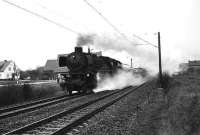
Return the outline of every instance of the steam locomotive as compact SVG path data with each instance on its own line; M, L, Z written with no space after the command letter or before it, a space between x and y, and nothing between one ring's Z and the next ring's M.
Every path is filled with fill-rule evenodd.
M58 63L59 67L67 67L68 70L64 70L66 71L60 74L60 75L62 79L62 83L60 83L61 87L66 90L69 95L71 95L73 91L77 91L80 93L92 93L94 88L97 87L97 75L101 78L106 75L109 74L109 75L113 75L117 70L122 68L122 65L120 61L113 59L109 57L101 56L96 55L98 54L91 53L89 50L87 53L83 52L83 51L82 47L75 47L75 51L67 55L59 55L58 58Z

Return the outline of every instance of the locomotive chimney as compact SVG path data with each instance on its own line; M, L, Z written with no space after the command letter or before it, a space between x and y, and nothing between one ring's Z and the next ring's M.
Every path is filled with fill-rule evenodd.
M131 68L133 68L132 59L131 57Z
M82 47L75 47L75 52L78 53L82 53L83 51Z

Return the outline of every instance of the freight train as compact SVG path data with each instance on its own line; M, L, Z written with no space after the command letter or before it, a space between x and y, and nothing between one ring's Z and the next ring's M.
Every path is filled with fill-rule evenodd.
M68 94L71 95L73 91L77 91L80 93L92 93L93 89L97 87L97 75L101 78L107 74L112 75L117 72L117 70L122 68L122 65L120 61L113 59L109 57L101 56L96 55L98 54L91 53L89 50L87 53L83 51L82 47L75 47L75 51L67 55L59 55L58 58L58 63L59 67L67 67L66 71L61 73L60 76L62 79L60 86L67 91Z

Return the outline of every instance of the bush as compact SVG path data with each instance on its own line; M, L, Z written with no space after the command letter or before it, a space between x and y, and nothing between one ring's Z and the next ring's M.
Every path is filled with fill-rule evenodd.
M200 126L200 109L199 98L198 96L194 96L191 101L191 104L189 108L188 106L188 112L187 110L188 114L188 119L186 123L188 127L190 127L188 131L186 132L189 134L193 134L197 132L198 132L198 130Z
M148 104L142 108L142 112L139 114L140 118L138 123L143 123L138 126L138 131L139 131L143 132L144 131L149 131L145 133L140 133L144 135L150 134L157 135L200 135L200 88L199 79L195 76L187 75L183 75L173 78L167 74L163 74L164 85L165 89L164 90L167 94L164 96L168 99L167 100L163 99L164 103L162 100L154 100L157 102L148 102ZM150 99L159 99L161 95L157 94L153 94L151 93L150 95ZM159 92L157 88L156 90L151 92L157 92ZM157 81L159 81L158 78Z
M173 80L171 76L170 76L168 72L163 72L162 75L162 79L161 81L159 77L157 77L157 87L162 87L162 88L166 90L164 91L166 95L168 93L170 86L171 88L172 80Z
M59 85L58 87L57 84L53 85L51 84L33 85L27 84L23 84L25 85L11 85L0 87L0 106L4 106L17 103L35 99L46 98L46 97L55 96L57 93L59 89Z
M199 96L198 96L195 94L188 94L191 92L187 92L185 90L183 95L182 92L176 92L174 96L175 96L173 101L171 101L172 103L169 107L164 113L166 113L167 119L163 120L166 122L164 123L168 123L168 127L171 127L170 131L174 133L172 134L183 135L192 135L199 132L198 131L200 126L200 111Z
M23 96L23 92L22 92L20 87L17 87L13 85L9 85L7 86L1 87L0 92L0 104L1 106L6 105L12 104L16 102L22 101L24 100Z
M31 98L33 98L33 94L31 86L28 84L24 84L22 88L23 94L24 99L27 100Z
M170 73L164 72L163 75L162 85L164 89L169 88L170 88L170 83L171 85L172 77L168 74Z

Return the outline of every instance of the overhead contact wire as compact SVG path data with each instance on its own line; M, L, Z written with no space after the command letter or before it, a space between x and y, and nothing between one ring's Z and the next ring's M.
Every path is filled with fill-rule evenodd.
M142 38L134 34L133 35L133 36L141 40L154 47L159 48L157 46L153 44L146 40L145 40Z
M89 6L97 13L112 27L113 27L113 29L117 32L123 37L127 40L132 43L127 37L125 34L124 34L114 25L104 16L102 16L104 15L100 12L92 5L86 0L83 1ZM152 45L152 46L157 48L157 46L153 44L146 40L145 40L142 38L134 34L133 35L133 36L145 42L150 45ZM134 44L137 45L146 45L144 44Z
M104 16L102 16L104 15L100 12L92 5L86 0L83 1L89 6L97 13L109 24L112 28L124 38L130 42L132 42L127 38L128 37L124 34L114 25Z
M69 28L64 25L50 19L44 16L32 11L21 6L16 4L16 3L11 2L6 0L1 0L4 2L8 3L8 4L20 9L25 11L40 18L45 20L58 26L65 29L66 30L78 35L81 34L75 31L70 28Z

